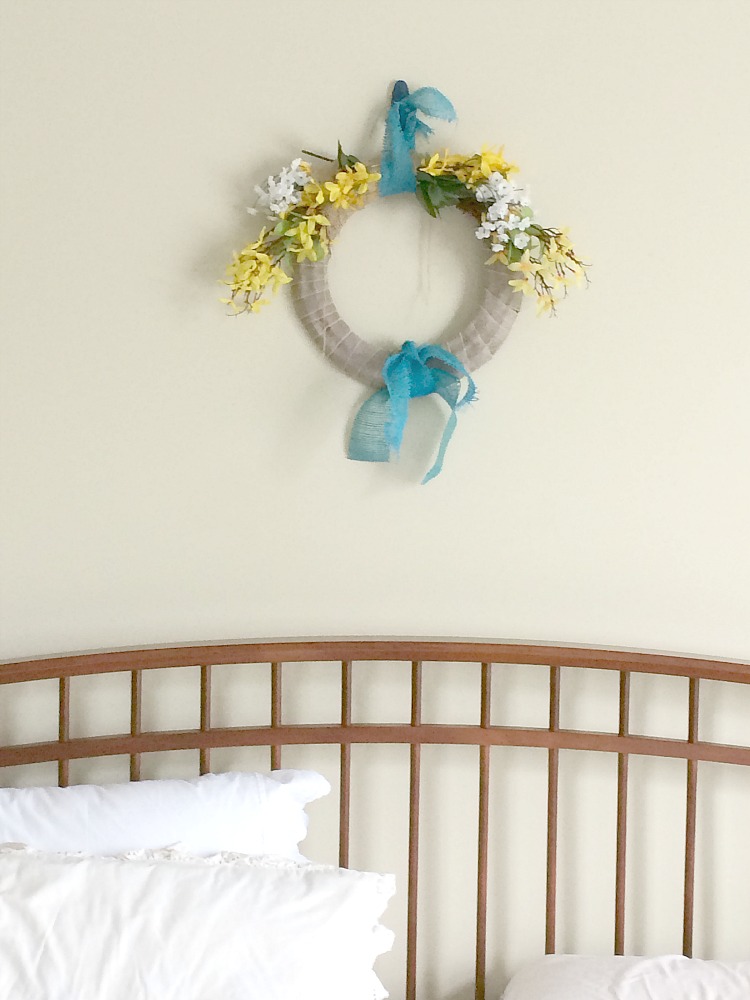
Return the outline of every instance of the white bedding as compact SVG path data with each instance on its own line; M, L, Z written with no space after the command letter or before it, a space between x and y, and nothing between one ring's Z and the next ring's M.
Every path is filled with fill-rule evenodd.
M96 786L0 788L0 842L19 842L44 851L113 855L140 849L157 849L178 843L188 854L211 855L225 850L257 855L272 854L302 860L297 846L307 833L306 804L330 792L330 784L323 776L311 771L279 770L267 774L253 773L208 774L191 780L175 779L152 780Z
M169 851L143 852L132 858L56 855L7 847L0 850L0 1000L380 1000L387 996L372 968L377 955L391 948L393 935L377 922L394 890L394 877L276 859L226 855L206 860Z
M503 1000L750 1000L750 961L727 963L685 958L681 956L665 956L654 958L624 957L588 957L559 955L546 957L524 969L513 978L504 993Z

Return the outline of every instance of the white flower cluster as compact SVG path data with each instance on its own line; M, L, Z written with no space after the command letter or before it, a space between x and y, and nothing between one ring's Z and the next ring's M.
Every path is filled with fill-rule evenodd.
M289 167L283 167L278 176L269 176L265 187L256 186L255 190L258 195L258 200L255 208L248 208L249 213L255 215L259 209L265 210L271 215L281 217L293 206L299 203L302 189L310 182L310 174L300 158L293 160Z
M476 231L477 239L492 239L491 248L493 252L503 251L510 240L514 246L523 250L528 246L532 239L527 231L534 221L533 212L529 210L530 200L522 189L517 188L500 173L495 171L491 173L486 183L476 189L476 201L489 205L485 211L483 221Z

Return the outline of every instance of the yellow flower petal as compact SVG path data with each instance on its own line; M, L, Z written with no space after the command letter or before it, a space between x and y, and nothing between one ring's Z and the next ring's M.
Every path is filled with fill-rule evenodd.
M509 281L509 285L528 296L532 296L536 294L535 282L525 279L514 279Z

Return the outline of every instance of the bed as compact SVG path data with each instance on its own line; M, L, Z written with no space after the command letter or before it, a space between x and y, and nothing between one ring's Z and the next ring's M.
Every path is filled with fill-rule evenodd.
M621 979L628 955L674 955L716 959L744 998L750 947L750 872L743 831L750 822L750 725L746 726L750 664L737 661L584 647L488 642L345 639L259 642L113 651L6 663L0 668L0 786L45 785L54 774L60 788L97 778L96 765L119 762L127 768L116 779L159 778L150 762L175 756L184 776L226 771L234 759L272 769L308 767L324 773L335 789L324 806L312 805L307 856L344 868L396 873L397 892L382 921L396 932L396 946L377 963L392 998L498 999L514 974L508 999L547 998L566 976L580 1000L589 995L575 976L605 976L604 952L622 960L615 968ZM633 775L643 761L667 762L667 786L657 778L655 795L667 804L659 817L679 826L679 853L670 839L667 867L679 865L680 887L665 909L668 930L647 941L650 907L636 901L641 879L633 846L648 825L637 810L644 774ZM582 837L570 833L572 812L565 793L578 794L567 762L594 767L589 804L606 796L612 811L601 832L609 845L592 865L581 866L579 854L599 824L587 822ZM513 721L508 714L515 697L511 680L532 678L537 703L543 692L544 719ZM577 896L571 889L570 866L576 888L588 881L603 889L589 926L577 939ZM429 818L437 785L460 788L461 807L451 807L450 828ZM633 717L635 704L651 713L659 697L671 721L666 734L644 733ZM543 858L520 874L507 855L516 841L543 846ZM497 883L511 883L520 877L524 911L497 904ZM166 726L153 699L182 704L190 725ZM95 686L88 730L77 722L75 709L86 684ZM597 951L588 968L562 964L558 953ZM534 830L525 825L529 798L539 798L543 780L544 806ZM535 763L506 781L506 766L529 752ZM45 703L54 732L28 741L27 732L43 733L39 707ZM470 688L471 694L452 717L440 720L435 703L455 708ZM311 719L301 710L325 696L329 705ZM733 739L719 738L724 714L734 718ZM380 719L374 722L362 698L381 704ZM251 724L239 723L242 704L252 705ZM405 692L406 707L392 709L396 690ZM436 941L433 928L446 926L448 943ZM318 822L328 830L327 843L312 834ZM435 858L434 842L445 838L442 858ZM179 676L185 682L178 698L171 682ZM368 770L368 754L378 759L379 771ZM23 725L25 711L35 715L30 728ZM547 962L527 967L532 958L545 955ZM615 706L602 709L602 691ZM440 972L448 951L451 969ZM29 701L32 686L44 693Z

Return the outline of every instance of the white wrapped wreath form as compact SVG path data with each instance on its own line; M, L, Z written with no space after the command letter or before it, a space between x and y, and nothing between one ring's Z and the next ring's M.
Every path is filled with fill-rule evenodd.
M328 278L329 255L319 261L302 261L297 265L293 290L299 317L309 334L328 359L344 373L368 386L380 388L384 384L383 365L398 347L391 350L375 347L360 337L340 315L331 295ZM497 265L484 268L485 280L483 295L477 311L464 329L447 335L436 343L454 355L469 372L474 372L495 354L507 337L520 309L522 299L508 282L515 276L505 266ZM331 223L328 232L331 240L337 236L351 212L336 210L328 213Z

